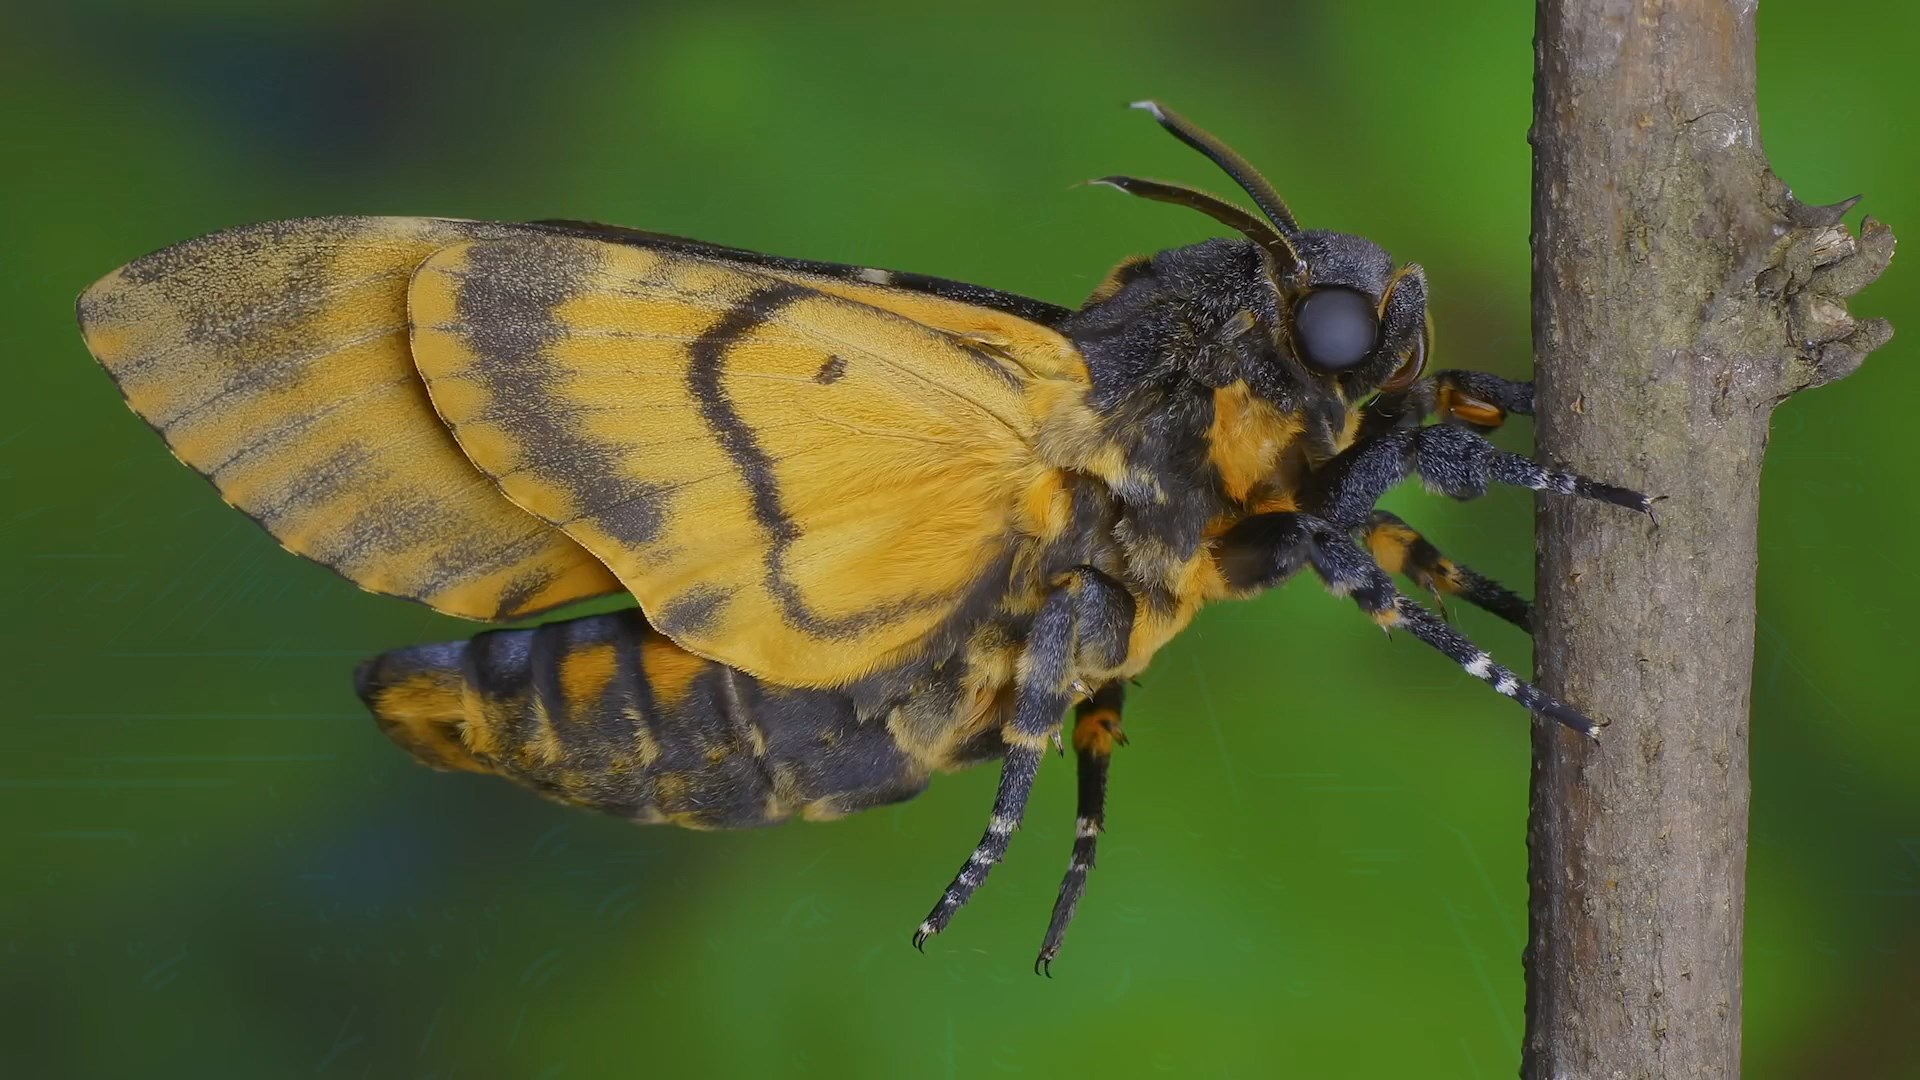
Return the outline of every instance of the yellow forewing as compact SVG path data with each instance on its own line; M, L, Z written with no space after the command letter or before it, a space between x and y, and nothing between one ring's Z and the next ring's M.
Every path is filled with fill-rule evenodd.
M1025 391L1034 376L1000 349L796 281L701 258L574 237L525 236L449 246L419 267L409 292L414 357L439 411L470 458L518 505L563 529L612 568L661 630L696 653L791 687L838 685L901 660L964 608L1003 589L1025 493L1053 479L1031 450L1035 424Z
M410 274L430 253L451 243L508 234L514 227L424 218L331 218L279 222L230 230L171 247L121 268L95 284L80 299L77 312L89 348L116 381L132 409L155 427L182 462L207 475L228 502L256 519L288 549L327 565L368 590L416 599L444 612L479 619L511 618L620 589L605 567L565 535L513 505L468 461L433 411L407 349L406 295Z
M984 348L1014 363L1026 375L1036 379L1052 379L1084 382L1087 377L1084 357L1059 332L1004 311L934 295L858 280L774 269L756 271L807 286L821 292L878 308L942 331L970 344Z

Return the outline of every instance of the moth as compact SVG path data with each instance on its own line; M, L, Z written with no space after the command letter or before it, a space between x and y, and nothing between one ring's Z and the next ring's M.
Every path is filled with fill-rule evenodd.
M1532 385L1465 370L1423 374L1432 346L1425 275L1360 236L1301 228L1268 181L1222 142L1158 103L1140 102L1159 124L1231 176L1259 213L1188 186L1114 175L1096 183L1203 213L1235 234L1123 262L1077 309L927 275L786 258L597 223L334 217L251 225L180 243L114 271L80 296L77 315L88 348L174 454L286 547L369 589L475 621L514 622L607 594L631 594L638 606L387 652L359 666L355 686L385 734L431 767L499 775L554 799L640 821L719 829L826 818L911 798L938 772L998 761L1000 782L982 838L912 937L917 947L944 930L1008 850L1039 768L1070 710L1079 777L1076 841L1035 968L1050 970L1093 866L1126 685L1208 602L1257 594L1307 570L1384 628L1404 630L1526 708L1591 737L1593 721L1530 685L1394 586L1391 573L1528 627L1529 603L1442 553L1375 501L1408 476L1463 500L1499 482L1649 512L1647 498L1497 449L1483 435L1511 413L1532 413Z

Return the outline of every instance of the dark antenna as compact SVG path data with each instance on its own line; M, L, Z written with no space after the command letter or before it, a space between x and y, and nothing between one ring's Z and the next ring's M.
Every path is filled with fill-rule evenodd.
M1186 186L1125 176L1108 176L1090 182L1112 187L1135 196L1187 207L1201 212L1252 240L1269 254L1282 274L1289 273L1300 266L1299 256L1289 239L1268 222L1212 194Z
M1292 237L1300 231L1290 211L1270 183L1249 163L1217 138L1171 110L1151 100L1131 103L1131 107L1148 111L1163 127L1189 146L1199 151L1232 177L1285 236Z

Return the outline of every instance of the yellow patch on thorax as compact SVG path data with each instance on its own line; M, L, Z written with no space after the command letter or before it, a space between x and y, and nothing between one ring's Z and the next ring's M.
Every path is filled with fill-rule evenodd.
M1245 383L1237 383L1214 392L1214 420L1209 433L1210 459L1219 474L1226 493L1234 502L1244 502L1257 485L1268 478L1279 464L1284 453L1305 428L1297 415L1283 413L1253 395Z

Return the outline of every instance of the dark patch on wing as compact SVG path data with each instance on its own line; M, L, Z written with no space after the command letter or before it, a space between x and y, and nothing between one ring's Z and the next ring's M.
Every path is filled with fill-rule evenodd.
M843 358L837 355L830 355L815 375L813 381L823 385L828 385L836 382L844 376L847 368L847 363Z
M255 504L251 509L252 516L271 531L287 523L289 517L310 513L364 484L369 466L379 463L376 451L356 442L348 442L327 456L300 470L296 481Z
M318 220L336 226L356 227L362 219L352 218L329 219L288 219L226 229L174 244L133 261L122 269L126 279L137 284L155 284L167 287L169 299L174 299L188 291L204 292L223 278L219 267L232 254L254 254L279 248L288 241L312 232ZM174 286L180 286L180 293L171 292ZM218 254L220 259L210 259L209 254Z
M435 530L428 564L418 579L418 588L423 596L434 596L472 579L522 564L551 545L550 527L529 516L529 527L514 539L502 534L481 537L444 523ZM512 595L523 595L522 604L561 576L560 572L549 566L536 564L524 567L504 591L509 594L496 599L496 605L509 603ZM509 607L498 607L495 619L503 620L527 614ZM560 601L563 605L583 598L575 597Z
M559 576L548 568L535 568L516 577L501 589L494 617L495 620L505 620L513 616L515 612L552 584Z
M198 404L203 405L235 392L278 389L298 382L306 364L261 359L282 358L312 346L306 326L325 308L332 289L364 283L365 279L335 279L329 272L329 262L340 244L321 222L295 219L226 230L177 244L134 261L121 269L124 282L149 288L183 319L183 342L213 356L223 387ZM236 290L235 267L246 267L298 240L313 245L304 260L285 266L268 291ZM164 351L123 361L116 370L117 378L136 383L155 367L174 367L184 359L180 354ZM182 418L172 417L154 421L164 431Z
M446 534L446 526L439 516L439 503L433 493L416 487L387 495L380 503L365 507L324 537L325 543L315 543L315 556L337 564L356 578L366 576L386 557L394 553L427 546Z
M735 590L711 585L701 585L689 589L677 595L654 616L660 631L670 635L696 635L712 627Z
M475 367L491 394L491 416L530 455L524 467L573 494L576 518L589 518L624 547L637 548L654 541L664 520L660 488L623 476L618 449L585 435L569 421L577 410L555 392L564 374L542 351L562 334L554 311L576 292L583 277L596 269L591 254L576 244L544 244L534 258L525 244L480 244L468 249L468 266L456 301L456 332L462 333L485 362Z

